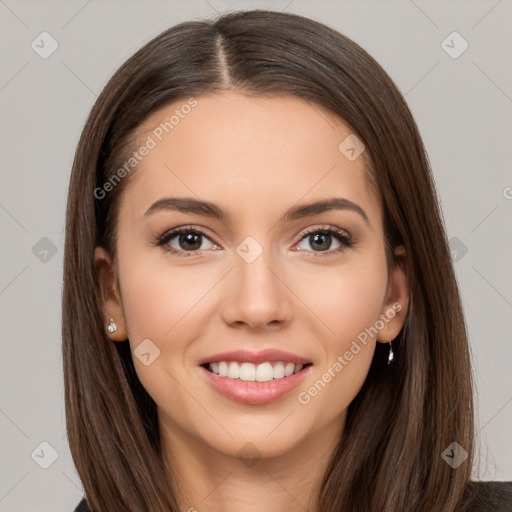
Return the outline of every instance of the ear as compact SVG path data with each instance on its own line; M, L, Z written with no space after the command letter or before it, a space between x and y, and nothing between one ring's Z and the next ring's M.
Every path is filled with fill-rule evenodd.
M111 340L116 341L125 341L128 337L125 318L118 286L116 286L116 270L113 266L109 253L102 247L99 246L95 248L94 263L99 276L102 299L102 308L104 313L105 331ZM109 324L110 318L112 318L118 329L113 333L109 333L105 330Z
M382 317L384 325L379 331L377 337L377 341L384 343L388 343L394 340L402 329L409 306L409 296L408 271L407 258L404 246L399 246L394 249L395 260L391 267L385 299L382 310Z

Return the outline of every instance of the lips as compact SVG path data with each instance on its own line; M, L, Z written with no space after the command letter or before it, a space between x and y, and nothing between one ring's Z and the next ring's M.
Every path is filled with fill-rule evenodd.
M216 354L203 359L200 363L201 371L213 388L230 399L253 405L264 404L277 400L299 385L310 372L312 362L302 356L274 349L256 351L240 350Z

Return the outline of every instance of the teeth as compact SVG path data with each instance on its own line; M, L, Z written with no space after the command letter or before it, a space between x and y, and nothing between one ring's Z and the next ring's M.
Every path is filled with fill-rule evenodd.
M228 362L209 363L209 368L212 372L222 377L226 377L234 379L239 379L243 381L248 381L267 382L276 379L287 377L302 370L303 365L296 365L290 362L284 362L280 361L275 363L265 362L257 365L246 362L240 363L232 361Z
M273 369L272 365L269 363L265 363L258 365L256 368L256 381L261 382L266 382L272 380L273 380L274 376Z
M285 368L283 363L281 362L277 362L273 367L273 377L277 379L279 378L283 378L285 375ZM292 364L294 363L289 363Z
M238 364L234 362L229 362L228 367L227 377L234 379L236 379L240 377L240 368Z
M287 363L284 369L284 375L287 377L293 374L295 367L296 366L292 363Z
M248 363L243 363L239 366L240 370L239 373L240 380L247 381L255 381L256 379L256 368L254 364ZM234 362L230 363L238 366L238 363Z
M226 362L220 362L218 365L219 376L224 377L226 377L228 372L228 366Z

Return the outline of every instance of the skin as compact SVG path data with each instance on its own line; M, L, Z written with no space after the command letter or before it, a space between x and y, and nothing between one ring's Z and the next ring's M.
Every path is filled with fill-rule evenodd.
M338 116L296 97L253 98L231 91L220 94L196 97L198 105L141 161L120 202L116 261L101 247L96 248L95 261L101 276L106 326L111 316L119 327L111 341L129 340L132 351L146 338L160 349L160 355L148 367L133 357L138 377L156 403L166 459L180 475L181 509L203 511L312 511L323 471L344 427L347 409L366 378L377 341L385 343L395 338L402 328L408 305L408 283L403 248L396 249L397 263L388 276L384 246L382 205L364 176L362 156L351 163L337 148L352 131ZM304 383L274 403L252 406L232 400L213 389L197 365L202 357L239 348L253 349L278 348L305 357L314 363ZM304 405L297 400L298 393L308 389L351 345L352 341L397 302L403 307L317 395ZM215 202L231 215L226 222L199 214L167 210L144 216L151 204L162 197L188 196ZM209 236L199 238L202 255L179 257L154 244L161 235L177 226L201 227ZM356 211L334 210L291 221L278 222L284 212L295 205L340 196L357 204L366 212L370 226ZM333 234L329 256L312 258L315 253L322 254L322 243L302 234L308 229L336 226L350 233L355 245L345 248ZM186 101L177 101L150 116L137 130L141 141ZM248 264L235 250L248 235L254 238L264 251L254 262ZM243 463L237 453L250 441L262 457L252 466ZM177 250L188 252L178 235L166 243Z

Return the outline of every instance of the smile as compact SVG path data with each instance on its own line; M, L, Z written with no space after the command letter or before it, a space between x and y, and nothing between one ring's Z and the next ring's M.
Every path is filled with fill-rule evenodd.
M233 379L239 379L240 381L255 382L268 382L277 379L288 377L301 371L304 366L312 365L309 362L305 365L282 361L272 362L268 361L260 364L255 364L248 362L224 361L217 362L209 363L204 366L210 371L218 376Z

